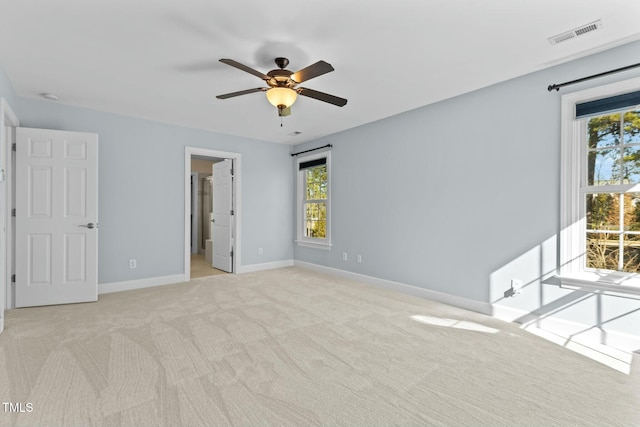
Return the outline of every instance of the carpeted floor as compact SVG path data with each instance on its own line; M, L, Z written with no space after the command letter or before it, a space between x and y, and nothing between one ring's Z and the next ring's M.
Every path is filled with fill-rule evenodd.
M214 426L218 425L267 426L349 425L354 426L640 426L640 379L637 362L629 376L524 332L517 327L476 313L296 268L290 268L240 275L219 275L187 283L102 295L97 303L10 310L6 316L6 330L0 337L0 402L30 404L33 410L17 413L0 408L0 425L57 426Z

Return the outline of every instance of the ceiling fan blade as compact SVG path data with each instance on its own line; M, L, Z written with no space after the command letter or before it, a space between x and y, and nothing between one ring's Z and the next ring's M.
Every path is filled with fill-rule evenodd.
M280 117L284 117L292 115L291 114L291 107L287 107L283 109L278 109L278 114Z
M306 88L298 88L297 90L300 95L306 96L312 98L332 104L337 106L342 107L347 104L347 99L342 98L314 90Z
M296 72L289 77L297 83L300 83L327 73L335 70L330 64L326 62L321 60L303 69Z
M234 60L230 59L220 59L219 61L254 75L264 80L268 80L271 78L270 77L256 70L238 62Z
M218 99L225 99L256 92L265 91L269 88L260 87L260 88L249 89L230 93L219 95L215 97Z

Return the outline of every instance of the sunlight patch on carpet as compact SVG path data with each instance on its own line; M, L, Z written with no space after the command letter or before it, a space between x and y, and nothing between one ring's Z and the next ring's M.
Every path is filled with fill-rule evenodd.
M468 321L463 321L452 319L435 317L420 315L414 315L410 317L416 321L425 324L437 326L448 327L467 330L495 334L500 330L477 323Z

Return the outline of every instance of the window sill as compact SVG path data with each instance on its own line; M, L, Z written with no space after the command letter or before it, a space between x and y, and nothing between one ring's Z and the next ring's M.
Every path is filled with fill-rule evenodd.
M555 276L555 282L562 288L595 293L604 293L610 295L626 297L640 298L640 277L634 276L622 275L615 273L606 273L582 272L584 273L567 276Z
M309 242L311 241L295 240L296 244L299 246L313 248L325 250L331 250L332 245L329 243Z

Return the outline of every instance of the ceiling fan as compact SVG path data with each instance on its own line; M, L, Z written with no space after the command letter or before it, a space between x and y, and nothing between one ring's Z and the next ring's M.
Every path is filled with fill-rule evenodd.
M219 61L263 79L269 87L261 87L223 94L215 97L219 99L226 99L256 92L265 92L269 102L277 108L279 117L291 115L291 106L296 100L298 95L306 96L341 107L347 104L347 99L342 98L315 90L296 86L299 84L335 70L330 64L324 61L319 61L296 72L292 72L284 68L290 63L287 58L279 57L274 60L279 69L272 70L265 74L231 59L220 59Z

